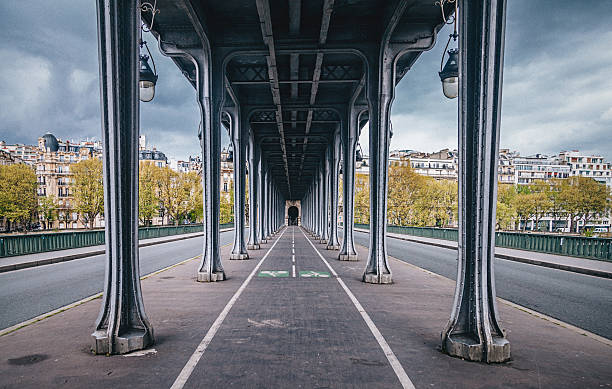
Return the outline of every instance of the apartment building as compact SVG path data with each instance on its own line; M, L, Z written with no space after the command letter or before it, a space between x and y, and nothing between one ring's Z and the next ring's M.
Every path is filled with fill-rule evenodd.
M0 151L7 153L9 153L12 158L17 158L21 161L34 167L38 158L38 154L39 150L36 146L20 144L8 144L4 141L0 141Z
M61 229L86 227L79 218L78 213L74 211L74 199L71 189L72 179L71 165L80 161L92 158L102 158L102 152L101 143L93 141L85 141L75 142L58 140L53 134L47 133L38 139L38 151L36 163L36 173L38 185L38 197L48 197L52 196L57 200L58 219L46 228L57 228ZM103 227L103 220L99 215L94 222L94 227Z
M579 176L591 178L597 181L605 184L609 187L612 186L612 171L610 162L606 162L602 156L596 155L588 155L580 153L577 149L572 151L564 151L559 154L559 160L570 166L570 176Z
M570 177L570 166L565 164L557 158L541 154L536 154L530 156L522 157L518 156L513 158L513 162L515 171L515 179L514 183L518 185L528 185L537 180L547 180L555 178L564 179Z

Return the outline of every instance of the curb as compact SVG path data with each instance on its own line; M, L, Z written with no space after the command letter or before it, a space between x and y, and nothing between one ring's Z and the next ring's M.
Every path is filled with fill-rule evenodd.
M569 265L559 264L527 258L502 254L495 254L495 257L502 259L539 266L578 273L603 278L607 278L612 279L612 272L608 272L599 270L583 268ZM391 238L401 240L433 246L454 250L457 250L457 247L453 245L442 243L423 241L412 238L386 235ZM369 230L357 229L353 230L365 233L369 233Z
M34 267L57 263L80 259L92 256L101 255L105 253L105 250L95 250L82 253L62 256L40 260L9 265L0 266L0 273L8 272L18 270ZM203 232L195 235L187 236L180 236L166 240L154 242L148 242L139 244L139 248L151 246L166 243L189 239L199 237L204 235ZM225 232L233 230L233 228L228 229L223 229L219 232Z

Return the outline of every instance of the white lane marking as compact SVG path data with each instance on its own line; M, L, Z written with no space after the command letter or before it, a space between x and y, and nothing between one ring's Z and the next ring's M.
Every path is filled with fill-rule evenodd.
M292 262L295 263L295 255L292 255Z
M296 276L296 269L295 265L296 264L292 265L292 277L295 278Z
M295 254L295 251L293 247L292 250L292 254Z
M339 283L353 303L356 308L361 315L383 351L399 380L403 388L412 389L416 388L408 376L403 367L390 347L368 314L351 291L315 246L302 231L302 233L318 255L336 278Z
M284 230L281 234L258 263L229 301L210 328L174 382L170 389L182 389L186 383L199 361L229 312L257 271L281 238L286 230Z

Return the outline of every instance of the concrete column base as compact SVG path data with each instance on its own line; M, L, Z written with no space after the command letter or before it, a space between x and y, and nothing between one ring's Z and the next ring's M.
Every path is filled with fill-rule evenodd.
M340 248L340 246L338 245L328 245L326 248L326 250L339 250Z
M343 261L358 261L358 255L356 254L341 254L338 256L338 260Z
M504 337L493 336L493 340L492 344L488 345L480 342L472 336L468 334L455 334L448 336L443 344L443 351L454 357L457 357L471 361L491 363L501 363L510 360L510 343Z
M320 239L319 242L321 244L327 244L327 239Z
M248 254L232 254L234 253L230 254L230 260L245 260L249 258Z
M259 244L254 244L256 245L247 245L247 249L250 250L259 250L261 248Z
M371 273L367 273L363 275L363 282L375 284L391 284L392 282L392 278L391 274L383 274L379 276L379 275Z
M268 243L266 239L261 239L260 243L264 244Z
M200 282L213 282L226 280L225 273L223 272L215 272L210 275L206 272L198 272L197 277L197 281Z
M102 330L94 332L92 336L94 339L93 352L96 354L110 354L110 342L113 341L112 354L124 354L139 350L145 349L153 344L153 334L147 331L132 329L132 330L119 336L113 337L109 337L107 332Z

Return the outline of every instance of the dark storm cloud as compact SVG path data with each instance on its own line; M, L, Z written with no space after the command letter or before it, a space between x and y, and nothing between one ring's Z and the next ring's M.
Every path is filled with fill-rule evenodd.
M524 154L539 152L552 154L564 149L574 149L601 154L612 160L612 79L609 75L612 35L607 16L611 10L610 1L556 1L508 0L508 5L501 146L517 150ZM51 2L32 0L7 0L0 4L0 139L12 142L35 144L38 136L49 130L63 139L100 136L100 113L95 1L56 0ZM449 32L448 28L440 33L438 44L430 51L424 53L397 88L392 117L394 132L392 147L432 151L445 147L456 147L457 101L443 98L438 74L441 53ZM185 157L199 152L196 135L199 117L194 91L171 61L158 53L153 37L146 37L154 54L159 75L156 97L151 103L141 104L141 131L147 135L149 141L170 156ZM360 143L367 150L367 128Z
M506 49L504 74L501 146L519 151L524 155L538 152L552 154L562 150L573 149L604 155L608 160L612 160L612 78L610 74L612 32L607 15L612 13L612 3L608 1L554 1L508 0L507 8ZM445 147L457 147L457 101L444 99L437 73L443 48L450 30L441 31L436 47L422 55L398 86L392 113L394 132L392 147L433 151ZM367 132L361 138L361 144L367 147Z
M96 15L95 2L69 0L46 2L34 1L5 1L0 4L0 34L3 38L0 42L0 108L0 139L13 143L36 144L38 137L48 131L63 139L100 138L100 109ZM160 55L153 37L148 34L146 38L154 55L159 75L156 98L153 102L141 105L141 133L146 134L150 144L156 146L170 156L181 158L197 154L199 150L197 135L199 113L193 89L170 60Z

